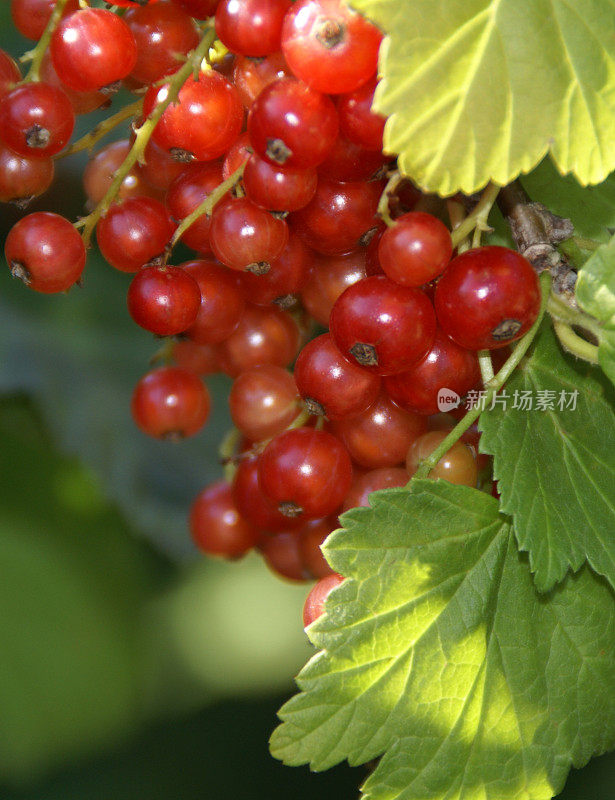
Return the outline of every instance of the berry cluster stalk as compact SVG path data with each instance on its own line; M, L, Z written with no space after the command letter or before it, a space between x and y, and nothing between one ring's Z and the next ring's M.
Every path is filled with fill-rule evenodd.
M40 75L39 75L41 63L49 45L53 32L61 19L68 0L56 0L54 8L44 31L35 48L24 55L21 60L31 60L31 64L28 72L23 82L36 82L40 80Z

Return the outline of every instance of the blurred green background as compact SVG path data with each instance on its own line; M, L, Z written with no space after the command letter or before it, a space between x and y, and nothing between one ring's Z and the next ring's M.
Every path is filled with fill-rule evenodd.
M83 287L60 297L37 295L11 279L5 267L0 275L0 800L191 800L206 797L258 798L319 796L322 800L355 797L366 770L341 767L320 775L281 766L268 755L267 742L280 703L293 692L292 678L312 652L302 631L301 608L307 587L290 585L273 577L256 557L231 564L199 559L190 544L185 520L188 504L201 487L220 476L216 447L229 426L226 398L229 382L219 377L208 381L216 410L204 433L178 445L150 441L133 427L129 413L130 392L157 346L153 338L130 322L124 298L130 277L114 271L93 252L88 261ZM78 155L59 162L54 188L27 210L57 210L73 219L83 213L84 197L80 177L86 157ZM615 760L608 756L573 774L562 799L612 800ZM31 46L11 28L8 0L0 0L0 46L17 57ZM21 213L0 205L0 242ZM77 136L93 127L97 113L79 119ZM116 97L112 108L118 108L126 98Z

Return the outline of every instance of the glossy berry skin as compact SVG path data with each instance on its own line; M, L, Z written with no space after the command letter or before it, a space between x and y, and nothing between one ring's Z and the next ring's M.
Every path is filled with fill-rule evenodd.
M305 519L327 516L338 509L350 487L352 479L352 469L350 457L341 442L329 433L309 428L299 428L281 434L272 440L262 453L259 466L259 479L262 490L274 505L286 516Z
M208 486L199 493L191 505L189 524L193 541L200 550L208 555L234 559L241 557L255 546L259 538L259 531L247 520L241 516L234 501L230 485L225 481L219 481Z
M435 467L430 471L427 477L431 479L441 478L451 483L475 488L477 483L478 475L476 460L470 447L461 441L457 441L437 463ZM437 430L428 432L417 438L410 447L407 455L406 466L408 473L412 476L418 467L421 460L426 458L438 447L448 434L448 430Z
M335 94L353 91L372 77L377 67L378 53L382 35L374 25L352 10L340 0L297 0L287 14L282 31L282 50L293 73L301 80L318 91Z
M286 308L293 304L295 295L306 285L310 277L313 258L313 254L298 236L289 230L289 239L281 254L275 259L271 261L269 271L261 275L256 275L250 271L239 273L240 281L246 297L250 297L250 302L259 305L268 305L274 302L282 308Z
M320 579L311 590L306 599L303 610L303 622L305 629L323 614L325 610L325 603L327 598L333 589L340 585L344 580L343 576L337 573L333 573Z
M311 520L303 524L297 532L299 552L303 566L313 578L321 578L332 574L333 570L327 562L321 550L321 546L330 533L340 527L338 519L334 514L321 519Z
M233 482L233 494L237 507L242 515L260 530L272 532L285 531L294 526L299 527L300 521L292 520L280 513L267 499L263 493L258 480L259 456L247 455L239 460Z
M304 582L310 579L310 573L304 564L301 554L299 538L296 531L283 531L263 536L257 547L269 569L277 576L293 582Z
M239 136L243 122L243 106L236 90L225 77L211 69L205 73L200 73L196 81L192 75L179 91L178 101L168 106L154 130L153 137L158 144L168 150L178 150L199 161L209 161L222 156ZM168 88L166 84L162 86L150 86L144 98L144 116L148 116L156 105L168 96Z
M469 391L480 384L481 376L476 352L462 348L438 329L433 345L427 355L409 370L383 379L386 390L394 401L407 410L416 413L431 415L438 412L438 394L441 389L448 389L462 397Z
M129 139L122 139L111 143L94 154L87 163L83 173L83 183L85 192L92 207L96 205L103 199L115 176L116 171L124 160L130 149L131 145ZM139 165L135 165L123 180L115 202L134 197L151 196L153 190L144 180Z
M17 83L21 80L21 74L17 65L13 59L4 50L0 49L0 98L12 90Z
M13 276L19 278L31 289L45 294L66 291L78 281L83 271L86 260L86 253L81 237L70 221L57 214L48 212L36 212L20 219L9 232L5 242L5 256Z
M381 382L379 377L365 370L343 356L335 345L331 335L327 333L317 337L309 342L302 350L295 365L294 372L297 387L310 413L323 415L332 420L351 417L364 411L375 402L380 392Z
M174 0L174 2L191 16L202 21L206 19L214 14L219 0Z
M182 339L173 343L172 356L175 365L201 376L204 376L216 373L219 369L217 349L215 345L208 344L200 345L192 341Z
M177 70L179 65L177 55L184 56L199 44L199 31L193 19L178 6L170 2L160 2L153 5L133 6L124 15L123 19L134 36L137 47L137 61L129 76L138 82L148 85Z
M162 256L173 234L174 227L164 206L159 201L146 197L134 197L112 206L105 216L100 219L96 229L97 242L104 257L113 267L124 272L135 272L145 265Z
M243 177L243 182L246 194L250 200L261 207L273 211L296 211L307 205L313 197L316 191L318 179L316 169L297 170L276 166L252 153L247 162Z
M146 145L144 154L145 162L138 165L139 171L149 186L161 191L167 191L173 181L179 177L186 169L186 164L180 161L176 160L170 152L162 148L154 141L151 138Z
M530 263L518 253L507 248L495 246L488 246L467 251L451 262L437 285L434 302L439 323L446 334L463 347L472 350L491 349L503 347L523 336L536 320L540 307L540 289L538 279Z
M236 57L233 69L233 82L239 93L244 106L249 109L263 89L271 83L282 78L292 78L292 74L281 52L274 52L262 59L256 59L240 56Z
M268 307L248 305L236 329L219 345L220 365L223 372L234 378L247 369L262 364L272 364L282 367L287 366L296 356L299 345L300 335L296 322L288 313L272 306Z
M180 267L170 266L154 266L141 269L132 280L127 295L128 310L134 321L143 328L157 335L169 336L181 333L194 323L200 306L201 297L198 285L194 279Z
M340 129L349 139L367 149L381 151L383 146L383 136L386 119L382 116L372 111L373 98L377 83L376 76L355 91L339 96L337 106L340 122Z
M218 162L189 164L170 185L167 191L165 202L171 217L178 222L182 220L196 209L223 180L221 167ZM209 237L211 222L211 218L204 213L187 228L180 238L187 246L203 254L208 254L212 253Z
M5 144L21 155L32 157L48 158L60 152L68 142L74 128L75 118L72 106L67 96L61 89L42 82L22 84L0 99L0 135Z
M235 0L220 0L216 10L215 19L216 35L231 52L252 57L262 57L280 50L281 31L285 13L291 5L291 0L242 0L241 4Z
M404 462L409 447L415 439L427 431L427 420L425 416L410 413L397 406L383 391L376 401L367 410L356 416L331 423L331 431L344 443L354 462L368 469L374 469L382 467L396 467Z
M353 359L363 368L380 375L390 375L405 371L428 352L435 338L436 322L432 304L424 293L417 289L401 287L383 276L371 276L350 287L338 298L331 312L330 327L336 345L345 356Z
M52 159L32 158L20 155L4 145L0 144L0 202L12 202L19 204L28 202L31 198L40 196L47 190L53 181L54 173L54 164Z
M293 377L286 369L273 365L260 365L241 373L234 382L229 395L229 409L235 427L251 441L259 442L281 433L296 417L299 412L298 393Z
M190 339L199 344L212 344L221 342L228 338L238 326L245 309L245 298L239 282L239 276L213 260L199 259L182 264L181 267L196 281L199 291L199 306L195 319L185 332Z
M384 186L381 181L365 182L347 182L341 183L325 180L321 176L314 196L310 203L291 217L291 224L294 229L312 249L325 255L342 255L363 245L365 235L378 224L375 215L382 190Z
M342 507L344 512L352 508L369 506L369 497L372 492L388 488L403 487L409 482L410 478L405 468L397 467L387 467L368 471L356 477Z
M428 283L443 273L451 258L453 250L451 236L445 225L438 218L423 212L410 212L398 218L393 225L385 230L380 240L378 254L380 266L390 279L404 286L417 287Z
M366 277L366 249L362 249L342 256L322 256L314 258L314 264L310 279L301 293L302 301L306 309L313 318L324 327L328 327L331 311L335 302L345 289Z
M11 16L16 29L25 37L34 40L40 39L47 25L56 4L56 0L11 0ZM63 17L79 9L78 0L68 0L63 12Z
M259 274L266 273L270 268L270 262L281 254L288 241L288 228L284 219L278 218L256 205L247 197L230 199L217 205L212 216L209 234L210 245L216 258L232 269L240 271L246 270Z
M123 19L107 10L91 8L86 8L77 11L63 19L53 33L50 44L51 59L59 79L70 88L77 91L90 91L107 87L129 75L137 62L137 47L134 37Z
M41 63L40 72L40 79L46 83L54 86L62 90L66 95L71 105L75 115L85 114L99 108L108 106L111 101L109 96L109 92L93 90L89 91L76 91L71 89L61 82L56 72L50 57L49 51L46 51Z
M367 150L349 139L340 133L327 157L318 167L318 174L326 180L338 182L362 181L373 180L380 172L388 160L379 150Z
M325 95L314 91L304 84L292 78L286 78L270 83L256 99L252 106L248 119L248 130L253 148L257 154L275 164L289 168L304 169L316 166L325 159L335 143L339 126L337 112L331 99Z
M155 438L164 439L177 439L194 435L202 428L209 416L211 404L209 392L197 375L175 366L165 366L150 371L139 380L134 389L131 405L133 419L142 432Z

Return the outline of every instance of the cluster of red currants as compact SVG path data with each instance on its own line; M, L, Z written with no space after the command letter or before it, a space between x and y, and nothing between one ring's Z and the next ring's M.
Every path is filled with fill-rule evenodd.
M0 52L0 201L25 201L44 192L53 178L53 159L70 141L75 115L104 105L119 82L144 95L134 137L103 147L91 160L83 177L101 252L112 267L134 275L128 289L128 310L138 325L159 336L178 337L171 348L175 364L150 370L137 384L131 404L135 422L146 434L165 439L197 434L209 416L210 398L201 377L220 370L234 378L229 405L239 439L229 458L235 477L204 488L191 507L190 524L194 541L206 553L235 558L256 547L273 570L290 580L322 579L306 603L305 624L317 617L327 590L338 581L320 552L321 541L336 527L339 512L365 504L372 490L406 484L421 461L443 440L455 419L438 414L438 393L443 387L461 396L482 384L477 351L501 348L523 335L537 318L540 294L534 270L519 254L501 247L482 247L454 256L451 234L440 219L414 207L422 195L405 181L387 201L393 224L385 225L378 213L391 158L382 153L384 119L371 111L381 32L338 0L164 0L143 5L124 0L121 14L68 0L40 65L40 80L23 80L11 58ZM55 213L25 215L8 234L5 251L10 270L34 290L48 293L68 290L80 277L87 257L83 238L70 222ZM476 487L480 462L475 426L440 461L429 476ZM40 38L55 4L52 0L11 0L14 23L25 36ZM210 63L196 68L179 87L172 82L181 64L198 46L213 14L218 45L210 49ZM169 98L135 164L125 174L112 203L106 203L111 186L149 121ZM171 247L180 238L198 257L178 266L168 265ZM311 339L315 322L329 330Z

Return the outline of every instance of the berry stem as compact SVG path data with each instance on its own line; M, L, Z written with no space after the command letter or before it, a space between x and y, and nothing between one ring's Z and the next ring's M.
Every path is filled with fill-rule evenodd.
M547 270L540 276L541 292L542 298L540 310L537 319L528 332L518 341L512 354L497 374L485 384L486 393L483 404L478 404L468 411L463 418L451 431L434 451L429 456L421 462L413 478L426 478L431 470L436 466L438 462L480 415L483 409L490 404L493 398L502 387L519 364L532 343L540 327L546 308L551 287L551 277Z
M132 117L136 117L142 111L143 103L143 97L133 103L123 107L116 113L95 126L92 130L72 144L70 147L58 154L55 158L60 159L78 152L86 150L91 151L95 144L105 136L114 128L122 122Z
M483 192L478 203L471 213L453 230L451 236L454 248L458 246L465 238L474 231L475 235L473 243L473 247L480 245L480 238L483 232L490 230L487 221L490 212L499 194L501 187L490 182Z
M89 215L78 222L76 226L83 228L82 236L85 246L89 246L93 231L100 218L109 208L119 191L123 181L136 162L142 160L145 149L156 125L169 105L177 99L180 90L195 68L200 70L200 64L206 56L212 43L215 39L215 29L211 26L204 34L199 44L192 52L183 66L170 77L167 95L165 99L157 104L150 115L135 131L135 140L130 151L117 171L113 181L105 195L96 207Z
M600 324L595 318L577 308L573 308L565 302L555 293L551 292L548 301L547 310L551 316L555 321L580 328L588 331L599 340L601 337L602 332Z
M450 198L446 202L447 210L451 229L454 233L459 227L466 217L466 213L463 204L458 199ZM471 247L467 237L457 242L456 248L459 255Z
M380 198L377 209L377 214L385 223L389 227L393 226L396 222L390 217L389 206L389 197L405 177L398 171L395 171L389 178Z
M192 224L199 218L204 215L211 216L213 209L220 199L241 180L246 166L245 161L224 181L220 184L186 217L181 222L177 228L170 243L171 248L175 246L181 237Z
M553 320L553 326L560 343L565 351L583 360L595 365L599 365L598 348L576 334L572 328L567 323L556 320Z
M493 380L494 376L493 366L491 358L490 351L486 350L483 350L478 352L478 358L483 384L486 385Z
M31 64L28 72L23 82L36 82L40 80L40 67L44 56L54 31L62 17L66 5L69 0L57 0L44 32L34 48L23 56L21 60L30 60Z

